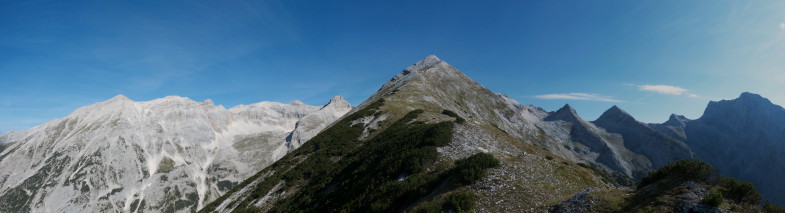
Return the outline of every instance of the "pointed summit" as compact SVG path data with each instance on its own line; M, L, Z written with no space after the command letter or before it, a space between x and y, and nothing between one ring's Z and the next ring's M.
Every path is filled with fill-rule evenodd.
M568 104L566 104L556 112L563 111L568 111L572 113L575 113L576 112L575 109Z
M118 102L127 101L131 101L131 99L127 98L127 97L121 94L119 94L110 99L105 102Z
M663 124L667 126L676 126L678 127L685 126L685 123L690 120L688 119L682 115L671 114L669 118L669 120L664 123Z
M412 80L421 76L423 71L427 70L431 68L435 67L440 64L447 65L434 55L430 55L412 65L393 77L380 88L379 91L386 90L391 90L395 88L398 88L412 81ZM445 66L449 68L449 65Z
M442 62L437 56L433 55L429 55L423 59L415 63L415 64L410 67L405 70L407 71L417 71L429 68L434 66Z
M323 108L330 106L332 107L345 108L351 108L351 104L347 101L341 96L333 96L335 97L331 98L327 104L323 105Z
M559 120L570 122L574 122L582 120L577 114L574 108L572 108L569 104L565 104L564 106L555 112L552 113L547 117L544 120L548 121Z
M637 123L637 121L629 114L625 111L618 107L619 106L614 105L603 113L595 122L601 122L599 123L608 122L626 122L633 121Z
M749 99L753 100L757 99L758 100L765 99L765 98L758 94L748 92L744 92L740 94L739 99Z

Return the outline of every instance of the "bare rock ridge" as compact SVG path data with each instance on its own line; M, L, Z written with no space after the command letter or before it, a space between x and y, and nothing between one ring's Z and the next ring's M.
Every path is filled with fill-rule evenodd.
M386 132L388 127L412 111L423 110L410 125L421 123L455 122L452 139L448 145L437 148L439 161L451 166L454 161L481 152L492 154L502 162L500 168L489 171L488 178L478 181L477 185L465 188L472 193L481 194L477 210L496 212L524 210L514 206L526 206L542 210L547 208L551 202L563 199L588 187L611 187L590 171L560 156L578 159L572 151L565 148L562 142L549 136L544 130L537 126L549 114L538 107L522 105L505 96L492 92L435 56L428 56L394 76L375 93L346 116L332 127L337 131L342 128L363 128L362 134L351 140L353 153L373 148L365 142L378 140L377 136ZM312 143L322 144L328 142L310 140L289 155L276 167L268 167L207 207L203 211L227 212L253 209L264 211L275 208L297 211L289 208L308 209L307 205L288 205L283 203L298 202L300 193L286 189L324 187L308 185L309 181L289 182L285 179L280 179L276 174L285 176L296 175L286 171L314 170L309 164L300 165L321 152ZM341 183L348 180L330 179L338 185L327 184L338 188L315 188L328 191L341 190ZM318 167L327 169L353 163L340 161ZM321 140L336 139L335 133L322 137L323 132L314 137ZM337 177L354 177L368 174L344 174L339 168ZM558 185L558 191L545 190L541 185ZM495 178L502 178L509 182L490 181ZM336 156L330 158L352 160L346 157ZM455 116L466 120L459 124ZM328 170L317 174L334 174ZM575 175L586 178L574 179ZM444 114L445 110L455 114ZM407 181L405 177L400 180Z
M319 111L302 117L295 125L295 129L286 137L286 146L289 150L293 150L302 145L304 142L313 137L328 126L334 121L338 119L352 109L352 107L342 96L335 96L326 104L321 107ZM283 156L276 156L279 158Z
M609 133L593 124L582 119L570 105L566 105L545 118L544 121L549 122L555 122L562 121L567 123L556 128L567 130L568 137L562 136L559 130L548 135L553 137L560 138L563 144L575 153L581 160L600 164L625 175L631 177L637 177L652 169L650 161L644 156L637 155L626 148L621 135Z
M613 106L605 112L593 123L603 128L608 132L622 135L624 142L624 146L631 151L647 157L651 162L653 169L659 168L669 162L677 160L695 158L694 154L686 144L656 130L647 124L637 121L633 117L617 106ZM636 176L637 179L643 176Z
M0 154L0 212L193 212L224 193L256 171L265 167L310 138L327 125L350 110L351 106L341 97L334 97L326 106L310 106L298 101L287 104L263 102L226 109L222 106L215 106L211 100L198 102L183 97L171 96L144 102L135 102L121 94L108 100L78 109L66 117L54 120L27 130L10 132L0 138L5 148ZM297 131L296 143L290 143L286 138Z
M568 104L567 104L561 108L550 115L543 120L548 121L560 120L570 122L576 122L584 119L579 117L575 109L574 109Z
M671 114L669 118L665 123L659 124L648 124L655 129L671 137L682 141L686 141L687 137L684 129L686 125L690 120L685 117L681 115Z

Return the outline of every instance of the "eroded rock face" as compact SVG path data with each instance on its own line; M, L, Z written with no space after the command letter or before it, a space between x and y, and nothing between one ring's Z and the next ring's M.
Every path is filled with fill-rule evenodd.
M752 182L765 199L780 205L785 205L785 181L785 151L785 109L756 94L748 93L742 93L738 99L710 102L705 111L703 116L698 119L686 122L685 131L688 143L695 152L699 158L714 166L721 174L742 180Z
M157 212L185 212L194 211L229 190L236 184L279 158L315 134L298 134L297 143L289 143L293 132L317 132L352 108L344 101L332 101L324 106L312 106L296 102L286 104L267 102L237 106L230 109L214 105L212 101L196 102L187 98L172 96L145 102L135 102L121 95L106 101L81 108L67 116L27 130L10 133L0 138L6 148L0 155L0 212L26 211L41 212L130 212L138 211ZM344 100L338 96L332 100Z

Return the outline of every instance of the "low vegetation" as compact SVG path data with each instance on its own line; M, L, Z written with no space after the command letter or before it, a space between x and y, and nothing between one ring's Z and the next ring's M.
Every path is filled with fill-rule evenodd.
M639 182L638 187L639 189L655 183L665 183L669 184L680 183L687 181L706 182L713 178L719 177L714 168L707 164L696 160L682 160L667 164L656 171L650 173Z
M380 212L400 212L408 209L420 212L468 211L473 208L478 196L462 188L484 177L487 169L499 166L500 162L490 154L480 153L455 161L453 166L435 166L440 159L437 147L448 145L452 138L453 122L426 123L416 120L423 110L413 110L367 141L358 141L359 137L365 128L364 124L351 122L361 118L380 115L378 108L385 102L382 100L349 116L318 135L296 150L232 190L235 191L264 174L270 175L251 189L250 199L242 200L235 212L243 212L259 210L250 203L271 194L284 196L275 202L269 212L355 212L359 211ZM211 211L226 197L223 197L207 206L203 211Z
M763 211L769 213L785 213L785 208L775 205L767 201L764 205L763 207Z
M710 206L719 207L722 203L724 199L723 198L723 194L716 190L712 190L710 193L703 197L703 203L704 203Z
M459 182L466 184L470 184L486 176L486 170L490 168L498 167L500 163L493 155L485 153L478 153L470 157L456 161L454 170L455 172L454 176L459 178Z
M683 160L669 163L656 171L651 172L638 183L637 190L632 193L608 193L618 189L602 190L594 193L618 195L611 198L606 198L593 203L605 203L605 206L596 206L595 209L602 209L607 212L644 212L661 211L665 209L691 211L691 205L704 206L708 208L719 208L725 211L736 212L783 212L781 207L768 203L764 206L760 206L761 197L751 183L737 180L719 175L713 167L703 162L695 160Z
M464 124L465 123L465 119L460 116L456 113L452 111L446 109L442 111L442 114L452 117L456 119L456 123L460 124Z

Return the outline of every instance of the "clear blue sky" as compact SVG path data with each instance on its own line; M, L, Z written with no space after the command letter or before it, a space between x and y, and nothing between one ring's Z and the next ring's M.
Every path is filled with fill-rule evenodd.
M359 104L396 73L429 54L435 54L493 91L506 94L522 103L554 110L569 102L584 117L592 121L611 105L618 105L640 120L647 122L664 122L670 113L684 114L693 119L701 115L708 101L734 98L744 91L758 93L781 105L785 103L785 2L781 1L540 1L138 1L31 1L0 1L0 132L31 127L69 114L74 109L123 94L136 101L144 101L171 95L185 96L200 101L208 98L227 107L266 100L282 102L301 100L309 104L323 104L334 95L344 96L353 104Z

